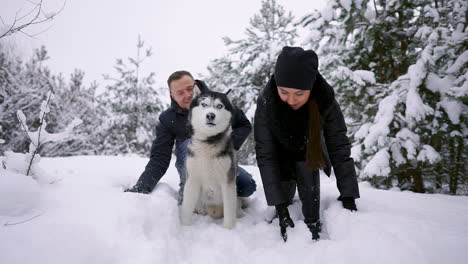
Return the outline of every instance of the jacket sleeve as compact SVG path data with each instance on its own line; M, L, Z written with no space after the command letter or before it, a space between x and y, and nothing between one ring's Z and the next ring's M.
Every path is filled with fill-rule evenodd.
M163 121L162 114L159 119L159 123L156 127L156 137L153 142L151 150L150 159L146 166L144 171L141 175L136 185L141 189L147 192L151 192L154 188L158 182L168 169L172 154L172 150L174 143L175 136L171 132Z
M252 126L250 122L245 115L242 110L236 108L234 113L233 120L233 124L232 126L233 130L232 134L233 140L233 146L235 150L239 150L242 145L245 141L250 133L252 129Z
M265 101L260 97L257 102L257 107L254 120L254 131L256 155L257 162L260 172L264 188L266 199L269 206L277 205L286 202L281 186L281 178L276 145L274 138L270 129L267 124Z
M359 198L359 191L354 164L354 160L350 157L351 151L351 145L346 134L347 130L343 114L337 101L335 99L327 110L324 119L324 135L329 157L334 170L337 181L337 186L341 197L346 197Z

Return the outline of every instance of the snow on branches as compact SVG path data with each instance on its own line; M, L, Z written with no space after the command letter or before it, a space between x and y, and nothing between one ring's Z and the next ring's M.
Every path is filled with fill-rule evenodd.
M34 178L38 177L36 172L35 174L35 166L40 160L39 151L44 144L48 142L60 142L72 136L73 129L82 123L81 119L76 118L61 132L55 133L51 133L46 130L47 125L46 118L47 115L50 111L50 101L54 99L54 93L50 90L47 95L47 99L43 101L40 107L39 122L39 126L36 131L32 131L27 124L26 117L21 109L17 111L17 117L23 130L27 135L30 141L29 149L29 153L16 153L12 151L5 151L5 155L6 159L2 162L5 169L29 176L30 175Z

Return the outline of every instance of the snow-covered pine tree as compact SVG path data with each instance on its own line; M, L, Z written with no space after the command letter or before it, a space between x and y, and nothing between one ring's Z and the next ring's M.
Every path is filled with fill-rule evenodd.
M353 131L352 137L355 141L353 155L358 162L361 177L369 179L379 187L397 185L403 189L410 189L420 192L426 191L437 192L466 193L466 166L463 162L466 158L464 147L466 140L466 105L467 83L466 21L467 3L458 0L440 1L331 1L330 10L314 15L320 19L324 14L334 19L333 11L339 14L360 6L361 11L351 16L360 18L359 21L336 20L325 27L319 33L349 28L345 34L355 36L345 47L343 63L347 61L357 69L372 70L378 85L387 89L376 89L377 113L368 120L361 123L359 129ZM348 107L362 107L363 101L351 102ZM317 37L317 27L312 31ZM363 27L356 31L356 27ZM348 94L353 94L351 89Z
M293 16L274 0L263 0L259 13L255 14L250 20L250 26L245 30L246 38L238 40L233 40L228 37L224 38L225 45L228 49L228 54L221 58L215 59L208 68L209 73L206 79L207 83L216 90L225 91L232 88L231 97L234 104L244 110L248 118L252 121L255 110L256 102L256 98L267 82L273 72L275 61L283 46L293 45L297 36L296 30L293 23ZM241 163L251 164L255 163L253 132L239 152L239 155Z
M152 55L151 48L144 50L144 43L139 36L137 44L137 53L135 58L128 58L128 62L118 58L115 66L118 76L114 78L106 74L105 79L111 83L106 86L106 91L100 96L99 101L106 113L102 124L104 129L99 135L102 140L102 148L99 153L114 155L120 153L132 153L144 155L148 153L152 143L154 128L157 122L159 113L162 108L162 104L158 96L158 92L154 87L154 71L145 76L142 76L142 65L144 61Z
M246 111L250 110L256 99L259 92L264 86L273 72L273 67L276 59L283 46L293 45L297 34L293 24L293 16L274 0L263 0L259 13L255 14L250 20L250 26L245 30L246 38L238 40L233 40L228 37L224 38L225 45L228 49L228 55L219 60L215 60L215 64L209 68L209 73L208 82L216 86L220 78L212 78L219 76L220 72L230 74L228 80L234 82L230 84L225 80L221 80L225 84L230 85L225 88L232 88L233 97L237 100ZM219 67L220 63L224 67ZM234 74L238 76L231 76Z
M0 43L0 123L2 139L6 142L0 146L1 150L0 155L6 150L10 150L23 153L28 151L29 144L29 140L23 131L18 121L16 112L21 109L28 120L36 120L30 125L34 127L38 126L37 116L39 115L41 102L46 97L47 93L54 85L50 71L42 64L49 58L44 47L35 50L33 56L25 62L12 51Z
M64 125L69 123L74 117L79 116L83 123L75 129L74 136L66 140L65 144L52 142L43 146L43 152L50 156L87 155L97 154L101 145L100 138L96 136L101 129L102 117L105 116L102 108L98 107L96 100L96 95L97 83L92 83L89 88L84 85L83 80L85 73L77 68L70 76L69 82L67 82L60 76L56 77L55 100L51 102L53 110L49 113L48 118L53 121L54 126L53 131L60 131L64 129Z
M334 89L348 125L348 133L351 137L363 123L368 122L371 117L375 115L376 104L385 87L376 83L375 74L369 70L368 64L361 64L363 54L370 52L362 46L366 37L365 33L369 25L365 14L367 1L344 1L337 0L329 2L323 10L314 12L302 18L300 24L311 29L305 41L305 47L315 50L319 58L319 69L321 73Z
M408 17L407 29L409 53L417 60L408 62L408 71L390 84L391 92L385 99L387 104L380 103L379 110L382 118L377 118L361 131L364 150L370 154L363 172L365 176L371 177L387 164L392 168L386 179L397 180L403 189L409 188L420 192L425 191L451 193L467 193L464 161L466 157L464 146L466 135L466 103L462 99L468 92L466 80L467 69L466 48L466 18L467 2L454 0L441 2L419 1L413 8L413 17ZM388 131L376 129L383 125L381 119L388 120ZM370 151L370 146L379 145L375 151Z
M458 0L449 1L434 1L420 9L422 25L414 36L423 44L423 48L418 56L416 63L410 66L408 72L409 79L407 83L409 89L406 101L405 117L408 128L416 132L420 137L420 141L429 146L419 149L417 160L417 168L424 177L425 188L432 192L441 192L455 194L468 194L468 177L466 173L466 160L468 155L466 147L468 131L466 121L467 116L468 74L468 56L467 43L468 39L467 24L468 2ZM412 98L420 96L422 103Z
M51 110L47 115L47 130L52 132L61 131L76 117L80 117L84 121L83 125L77 127L72 137L65 138L65 142L50 142L44 145L41 151L41 156L61 156L83 154L96 154L95 148L100 145L95 135L98 131L102 114L97 113L94 96L96 85L86 88L82 82L84 73L78 70L71 76L70 83L66 83L62 76L53 74L45 64L49 56L44 46L34 51L33 57L25 62L15 55L15 51L0 45L0 113L1 138L5 141L1 148L0 154L7 150L23 153L28 152L29 140L18 122L16 111L20 109L24 112L27 120L33 120L31 126L35 127L39 125L37 119L42 101L47 95L47 90L54 90L55 100L50 101Z

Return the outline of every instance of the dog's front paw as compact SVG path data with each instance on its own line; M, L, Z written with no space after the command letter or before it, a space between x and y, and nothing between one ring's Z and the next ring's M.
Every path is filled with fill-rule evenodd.
M223 224L226 229L233 229L235 226L235 221L226 221L226 220L225 218L224 224Z
M191 225L191 221L189 220L183 220L181 219L180 223L182 224L180 225L186 226L190 226Z
M182 216L181 215L180 220L181 225L187 226L192 224L191 217L186 217Z
M224 224L224 227L227 229L234 229L235 225L236 224Z

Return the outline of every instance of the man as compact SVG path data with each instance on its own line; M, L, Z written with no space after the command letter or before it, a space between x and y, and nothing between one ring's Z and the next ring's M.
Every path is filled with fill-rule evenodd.
M159 122L156 128L156 138L153 143L151 151L150 159L138 181L132 188L125 190L127 192L150 193L154 188L166 171L169 166L173 147L175 142L176 150L176 161L175 165L178 171L180 179L180 185L178 203L181 204L183 197L183 187L185 183L185 158L188 141L188 109L192 100L193 94L193 88L195 84L203 91L208 89L204 82L194 79L190 73L186 71L177 71L170 75L167 81L170 92L171 100L171 107L160 114L159 118ZM233 117L232 128L233 143L235 150L239 149L251 131L252 127L245 115L240 109L236 109L235 113ZM251 175L240 167L238 167L236 180L238 197L249 197L256 189L256 184Z

